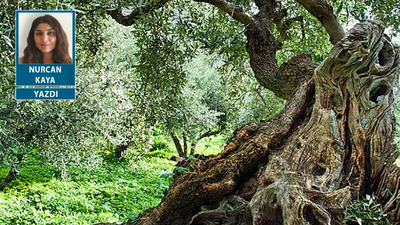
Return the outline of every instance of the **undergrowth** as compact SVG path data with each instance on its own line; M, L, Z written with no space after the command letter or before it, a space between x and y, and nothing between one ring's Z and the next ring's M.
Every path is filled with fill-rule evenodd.
M134 219L140 213L149 208L157 205L161 201L164 191L171 185L174 166L175 162L169 160L172 156L177 154L172 144L159 134L155 138L152 149L145 153L141 153L134 164L127 159L115 159L113 152L103 151L103 163L91 170L84 169L72 166L68 169L68 178L63 180L59 169L40 158L38 150L34 149L24 158L22 168L18 175L16 180L12 181L6 189L0 193L0 225L51 224L90 224L104 222L123 222ZM217 154L221 149L222 136L205 139L198 144L197 153L204 154ZM0 167L0 181L8 175L8 167Z
M104 156L104 163L97 168L90 171L73 167L69 169L69 176L67 180L61 180L59 170L53 166L47 164L33 156L24 159L24 165L17 179L11 183L9 187L0 193L0 224L90 224L102 222L122 222L133 219L147 208L156 206L161 200L163 193L171 183L171 177L164 175L172 172L174 163L166 159L153 157L144 157L133 166L123 159L114 159L111 154ZM3 168L0 172L0 180L7 176L7 170Z

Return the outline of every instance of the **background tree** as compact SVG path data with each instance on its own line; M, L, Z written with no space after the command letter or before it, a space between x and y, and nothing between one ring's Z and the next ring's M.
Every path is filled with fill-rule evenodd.
M167 132L169 132L180 157L186 157L189 155L194 155L197 143L203 139L217 135L223 132L227 132L252 121L258 121L264 119L268 119L282 108L282 100L273 95L273 93L261 88L260 85L248 76L243 76L240 83L230 83L223 80L223 67L218 56L210 55L211 63L207 63L205 56L201 54L185 65L185 70L188 71L187 82L178 98L177 104L172 114L167 118L162 115L158 115L159 120L163 123Z
M188 80L182 91L182 93L178 96L179 100L172 114L167 119L160 115L160 120L164 125L167 132L169 132L179 156L184 157L195 154L195 149L198 142L204 138L213 136L222 132L226 126L226 111L223 99L223 91L225 88L221 82L217 73L204 61L204 57L198 57L188 64ZM189 67L200 68L196 70ZM194 63L198 65L193 66Z
M102 163L102 158L99 154L100 150L106 148L114 148L130 143L138 149L145 151L150 147L152 127L145 120L144 115L139 113L138 101L132 101L128 89L135 90L136 83L126 78L129 71L125 70L118 57L106 57L102 54L107 52L117 55L123 51L114 49L104 43L104 39L112 33L116 43L121 42L122 37L127 31L115 37L115 30L106 31L110 24L103 20L92 20L100 15L92 14L84 14L78 10L77 28L77 54L76 58L77 76L76 101L16 101L14 88L15 80L15 41L14 36L15 10L33 8L50 9L67 7L71 9L74 5L57 3L49 4L26 2L10 2L1 13L2 19L2 54L0 67L2 76L0 84L1 93L0 102L0 157L1 163L9 168L9 176L0 184L0 189L4 188L16 177L22 166L24 157L32 154L32 149L37 149L40 156L45 162L52 163L60 169L62 178L68 177L68 168L72 165L89 169L95 168ZM82 38L100 30L106 34L92 38ZM128 151L126 155L135 156L134 151ZM83 23L89 27L82 27Z

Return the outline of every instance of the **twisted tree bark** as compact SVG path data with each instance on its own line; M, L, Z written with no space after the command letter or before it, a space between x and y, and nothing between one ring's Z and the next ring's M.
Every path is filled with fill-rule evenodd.
M399 169L393 164L398 155L393 145L395 97L399 86L399 51L383 33L384 27L381 22L368 21L356 25L353 30L334 46L328 57L315 71L313 77L302 84L282 111L268 122L251 123L237 130L222 152L216 156L203 161L198 160L190 165L191 171L177 177L162 201L157 207L147 210L134 221L127 223L148 225L152 224L175 225L223 224L227 225L240 224L343 224L344 213L348 202L360 196L375 194L393 222L400 222Z

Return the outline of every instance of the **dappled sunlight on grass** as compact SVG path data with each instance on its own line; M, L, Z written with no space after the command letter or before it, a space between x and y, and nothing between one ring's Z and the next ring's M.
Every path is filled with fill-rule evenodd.
M215 155L221 152L225 145L227 141L224 135L218 135L216 136L210 137L202 139L196 146L195 154L214 155ZM171 149L167 151L170 156L174 155L177 156L178 154L176 150L176 148L172 140L168 140L168 148Z
M90 171L84 169L70 168L68 180L63 180L56 178L38 181L32 180L41 178L23 174L14 182L13 186L0 193L0 224L91 224L101 222L123 222L133 218L146 209L157 205L161 200L163 193L169 186L172 180L170 176L163 176L172 172L174 163L166 159L154 158L144 158L132 167L126 160L113 160L102 165L98 168ZM44 171L49 171L48 165L39 165L30 164L26 170L32 165L39 175Z
M205 138L198 143L196 147L196 153L201 154L207 155L211 155L211 154L215 155L221 152L226 143L225 137L220 135L216 136L214 136L209 138Z

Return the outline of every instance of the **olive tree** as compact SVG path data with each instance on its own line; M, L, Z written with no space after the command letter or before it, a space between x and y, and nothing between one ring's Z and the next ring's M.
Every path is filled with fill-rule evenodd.
M103 161L99 153L102 149L125 145L129 143L137 149L145 149L150 147L151 141L151 127L139 112L138 101L132 101L130 89L135 89L135 83L131 83L126 77L129 71L123 70L122 59L108 56L122 53L124 49L114 49L113 45L120 43L128 31L124 31L112 29L108 20L95 20L99 15L78 11L76 31L77 35L76 76L76 101L15 101L15 10L30 9L50 9L66 7L70 10L73 5L55 2L51 3L23 2L6 1L1 5L4 9L1 13L2 20L1 25L1 55L0 68L2 77L0 84L0 164L10 169L8 175L0 184L0 190L4 189L17 175L23 164L23 158L32 155L32 149L37 149L40 157L47 162L52 163L60 169L63 178L68 177L68 168L72 165L89 169L96 167ZM102 34L89 39L85 37L101 30ZM82 27L83 23L89 27ZM128 151L127 156L132 154Z
M347 203L354 199L372 194L376 196L385 213L389 214L393 222L398 222L400 218L398 191L399 168L393 164L398 154L393 146L395 98L398 90L399 60L398 49L384 33L384 23L377 21L362 21L347 33L342 26L345 16L363 20L370 16L382 19L395 29L399 25L382 12L384 6L398 12L399 6L394 2L388 2L373 14L363 13L363 9L376 6L374 1L368 1L360 7L360 3L350 1L332 2L309 0L286 1L264 0L231 2L222 0L199 0L195 2L208 4L204 19L198 16L201 10L191 11L191 7L200 5L190 1L178 2L165 0L134 4L123 3L106 12L118 22L127 26L135 26L163 14L169 17L165 26L170 28L169 36L182 31L178 28L184 27L189 35L213 51L230 52L225 47L232 47L232 30L236 29L238 43L246 42L245 48L251 68L257 81L263 86L288 101L284 109L270 120L247 124L237 130L222 152L214 157L189 163L191 171L176 177L160 205L145 212L130 224L342 224ZM321 43L329 47L329 42L334 46L328 55L306 54L312 52L312 43ZM287 54L282 49L286 41L293 48L290 38L303 39L307 42ZM227 53L226 57L233 62L232 68L247 57L239 50ZM280 50L287 57L287 61L279 63L276 57ZM222 23L218 28L200 27L215 21ZM300 27L303 32L292 32L291 27ZM174 30L174 24L184 24ZM218 8L217 14L213 9L208 6ZM124 7L130 10L123 12Z
M384 23L365 19L382 19L393 32L398 32L398 20L399 4L395 1L348 1L298 0L293 1L261 0L250 1L206 0L184 1L156 0L152 1L77 1L70 5L85 12L81 15L109 15L120 24L134 27L133 33L139 50L136 55L139 60L132 68L138 73L143 102L148 108L168 113L178 99L173 97L184 87L187 77L182 65L189 60L202 48L221 55L226 65L224 71L232 83L240 81L237 76L229 76L232 69L241 74L249 65L256 81L288 102L281 112L269 120L247 124L236 130L221 153L208 159L185 162L190 170L176 177L161 203L156 207L148 210L128 224L342 224L347 203L354 199L373 194L393 223L400 222L400 205L398 183L400 170L394 163L398 154L393 144L395 100L398 88L399 64L398 48L384 32ZM342 26L352 19L364 20L347 33ZM332 48L328 55L326 48ZM94 37L94 47L98 43ZM155 101L155 96L163 96Z

